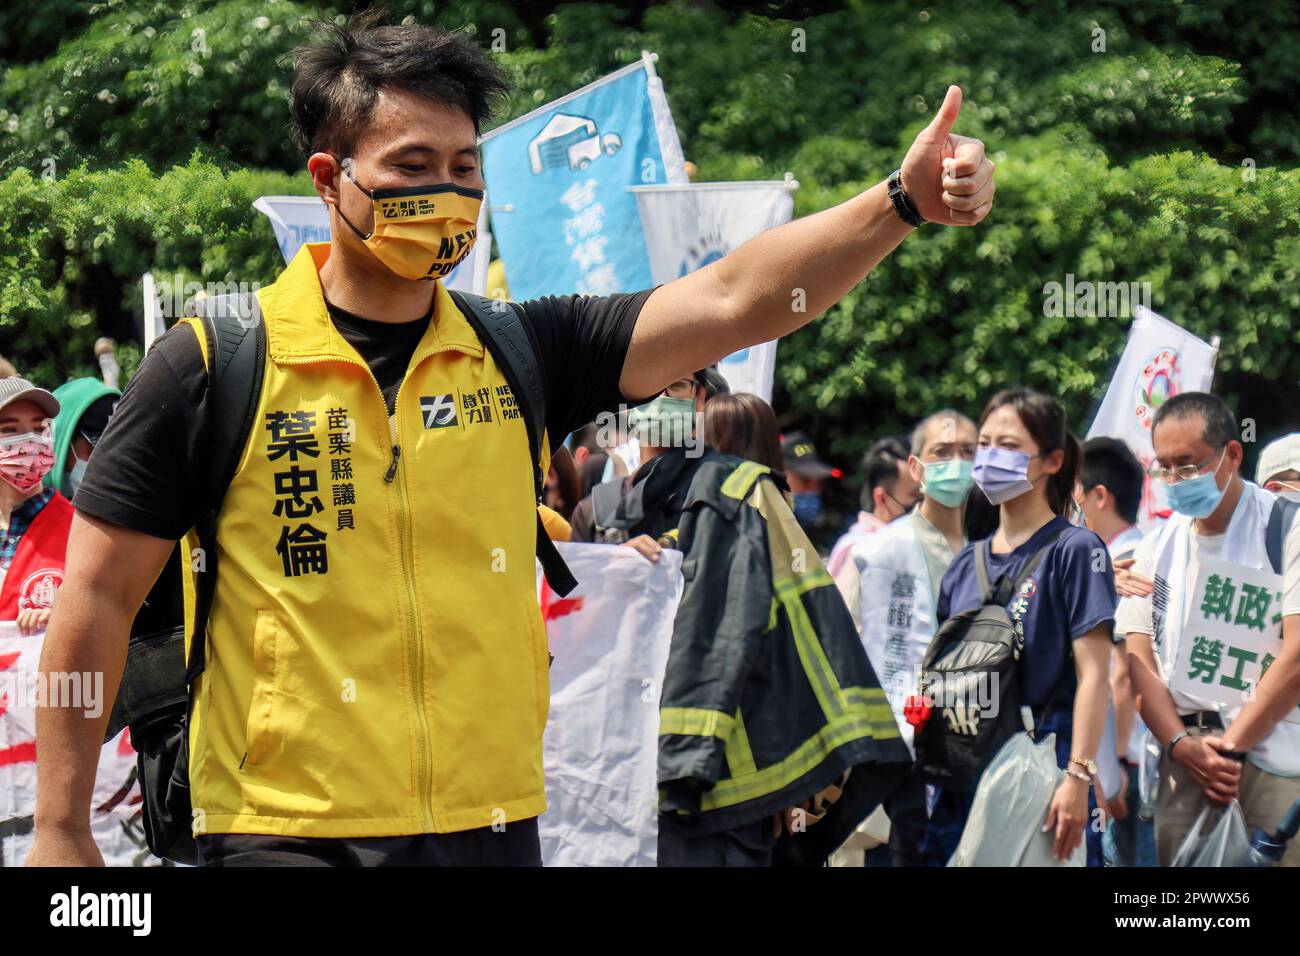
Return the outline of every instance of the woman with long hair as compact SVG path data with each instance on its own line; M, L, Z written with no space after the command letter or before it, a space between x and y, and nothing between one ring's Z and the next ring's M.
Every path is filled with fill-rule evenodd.
M976 566L976 548L982 548L991 583L1004 575L1013 582L1037 552L1044 551L1036 570L1016 589L1007 608L1014 626L1023 631L1023 646L1014 678L1020 682L1021 702L1032 711L1035 740L1055 733L1058 766L1066 773L1053 795L1046 823L1055 833L1053 854L1064 861L1087 835L1090 862L1100 865L1100 836L1089 827L1092 783L1107 710L1108 674L1116 601L1113 574L1105 545L1096 534L1068 520L1081 458L1078 442L1068 429L1063 408L1055 398L1020 387L1001 391L988 402L979 421L979 438L973 471L974 481L990 503L998 507L998 527L987 539L970 543L954 560L943 578L936 610L938 622L984 604ZM957 847L974 793L940 788L925 841L929 862L942 866Z
M725 454L730 454L766 465L776 472L781 472L784 466L776 417L770 405L756 394L740 393L715 395L706 405L702 416L701 435L706 444Z

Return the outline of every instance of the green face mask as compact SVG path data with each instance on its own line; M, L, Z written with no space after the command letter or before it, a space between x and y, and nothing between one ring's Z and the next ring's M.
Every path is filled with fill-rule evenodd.
M693 433L696 413L694 401L688 399L661 396L629 412L629 426L641 444L654 448L684 447Z
M924 493L942 505L952 508L960 506L966 501L973 483L972 462L959 458L927 463L923 463L924 471L922 488Z

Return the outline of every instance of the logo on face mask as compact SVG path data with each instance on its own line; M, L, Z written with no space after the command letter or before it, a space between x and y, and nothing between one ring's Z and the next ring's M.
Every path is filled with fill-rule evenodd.
M397 275L412 280L433 280L445 277L470 254L477 238L477 223L484 192L449 183L367 191L346 172L342 176L371 198L374 217L374 228L368 235L357 229L337 206L339 215L375 256Z

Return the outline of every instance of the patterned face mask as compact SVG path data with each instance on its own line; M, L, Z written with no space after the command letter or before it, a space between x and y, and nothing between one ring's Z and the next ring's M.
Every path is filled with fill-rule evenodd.
M52 468L54 459L52 435L48 427L41 431L36 431L0 438L0 478L21 492L26 493L37 487Z

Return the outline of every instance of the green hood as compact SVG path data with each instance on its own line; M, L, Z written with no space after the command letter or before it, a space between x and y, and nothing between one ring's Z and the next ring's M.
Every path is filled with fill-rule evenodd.
M57 389L53 393L60 403L60 414L53 420L55 461L53 468L45 480L46 487L55 487L64 495L70 497L66 469L71 453L71 445L76 432L76 427L82 416L92 403L106 395L120 397L121 392L107 386L99 379L88 377L69 381Z

